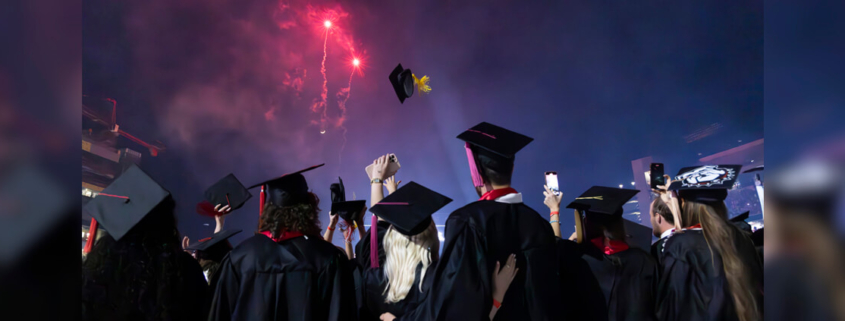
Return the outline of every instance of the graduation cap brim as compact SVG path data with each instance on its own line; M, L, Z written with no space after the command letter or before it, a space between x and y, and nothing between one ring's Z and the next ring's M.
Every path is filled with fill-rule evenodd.
M750 211L747 211L734 217L729 220L732 222L743 222L748 219L749 215L750 215Z
M431 215L453 200L414 182L409 182L370 208L371 212L393 225L394 229L405 235L411 236L416 235L426 230L432 222Z
M261 182L250 186L246 189L251 189L278 181L280 181L293 176L296 174L300 174L321 167L325 165L325 163L317 165L316 165L294 172L285 174L281 176Z
M91 214L97 221L99 225L103 226L115 240L119 240L146 216L150 212L170 196L169 192L162 187L137 166L132 165L114 181L85 206L85 210Z
M637 194L639 190L626 189L598 186L593 186L569 204L567 207L584 211L588 213L618 216L622 214L622 206Z
M491 153L496 156L507 159L513 159L516 153L533 141L533 138L524 135L486 122L482 122L458 135L457 138L480 148L484 151Z
M353 201L348 201L332 203L331 212L339 214L342 219L349 222L353 222L357 220L361 214L362 210L366 205L366 200L357 200Z
M204 199L214 206L218 204L225 205L229 205L232 211L238 209L244 205L252 196L245 186L231 173L214 184L204 192Z
M241 230L224 230L214 234L214 235L209 238L199 242L189 245L185 250L198 251L205 251L213 246L218 244L243 231Z

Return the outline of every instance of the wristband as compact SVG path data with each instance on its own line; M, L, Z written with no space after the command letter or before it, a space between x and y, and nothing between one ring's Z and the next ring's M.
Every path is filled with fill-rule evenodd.
M501 302L500 302L495 299L493 299L493 303L494 307L496 307L498 310L501 306Z
M559 215L559 211L551 211L550 214L550 216L557 215Z
M559 223L559 221L557 220L554 220L550 221L550 223Z
M334 229L334 227L333 229L330 225L328 228L328 230L333 231Z
M383 184L383 180L378 178L374 178L376 179L372 179L370 183L371 183L371 185L375 183Z

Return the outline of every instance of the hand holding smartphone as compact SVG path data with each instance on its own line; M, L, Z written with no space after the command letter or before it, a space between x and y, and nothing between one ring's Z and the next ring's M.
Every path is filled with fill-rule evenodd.
M656 189L658 185L666 185L664 174L664 167L662 163L651 163L650 168L650 186L652 189Z
M396 173L401 167L395 154L389 154L388 161L388 165L386 171L386 177L390 177L395 175ZM364 168L371 182L373 178L372 174L372 170L375 164L371 164Z
M545 178L546 184L549 188L549 189L553 191L555 195L560 195L560 190L558 182L557 173L554 171L547 171L549 172L545 172Z

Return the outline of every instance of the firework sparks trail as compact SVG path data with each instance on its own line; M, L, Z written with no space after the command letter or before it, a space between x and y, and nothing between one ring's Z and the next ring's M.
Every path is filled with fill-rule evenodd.
M331 25L331 21L327 21L323 24L326 26L326 33L324 41L323 56L321 68L321 72L323 77L323 83L321 95L321 102L320 107L322 108L321 121L321 134L324 134L326 130L326 121L327 117L326 108L327 93L328 91L327 87L326 64L325 66L327 55L327 41L330 30Z

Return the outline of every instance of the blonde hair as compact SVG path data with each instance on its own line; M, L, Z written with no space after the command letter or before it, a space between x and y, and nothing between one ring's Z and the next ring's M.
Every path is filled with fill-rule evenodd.
M758 310L758 303L754 294L755 289L752 283L751 273L742 261L734 243L735 238L749 238L727 220L727 209L724 202L707 203L685 200L681 206L683 226L691 226L697 224L701 224L705 240L711 248L711 255L714 247L721 257L723 269L739 320L744 321L760 320L761 316Z
M386 261L384 265L384 273L387 280L387 285L383 293L387 293L385 303L396 303L406 298L414 282L417 265L422 264L422 270L419 283L419 289L422 293L422 286L427 268L439 257L439 242L438 233L433 220L431 224L425 231L413 236L408 236L398 232L391 225L383 239L383 245L386 256Z

